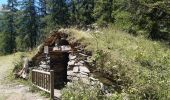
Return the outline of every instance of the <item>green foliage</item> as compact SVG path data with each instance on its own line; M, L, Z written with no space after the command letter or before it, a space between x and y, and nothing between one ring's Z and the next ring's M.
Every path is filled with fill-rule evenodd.
M19 19L20 17L18 24L19 28L18 31L19 35L18 33L18 38L22 39L22 41L19 41L19 39L17 40L21 43L25 46L27 46L24 48L34 48L36 46L38 33L38 28L37 15L35 5L35 0L25 0L24 2L23 0L22 11L23 12L18 12L24 16L20 16Z
M8 4L3 7L11 11L0 14L0 34L4 36L0 41L5 41L0 43L1 53L12 53L15 49L22 50L26 50L34 47L42 41L47 35L51 30L57 29L61 27L69 27L70 25L74 25L80 27L86 27L91 24L96 23L101 27L106 27L110 24L127 31L132 34L137 35L141 35L148 38L164 41L168 43L170 42L170 19L169 21L170 14L170 10L168 7L168 2L165 0L60 0L56 1L50 0L49 1L43 0L38 0L36 4L34 0L26 0L22 1L12 0L8 0Z
M159 42L148 40L143 37L135 37L124 32L116 30L111 27L111 28L99 30L101 32L97 33L91 33L93 37L94 38L84 38L83 42L88 44L86 48L87 49L91 51L93 51L93 56L92 60L95 60L96 64L97 65L93 68L96 70L100 71L101 74L102 72L102 76L106 77L113 81L113 85L115 86L114 90L120 93L124 92L128 94L130 99L135 100L151 99L151 100L155 99L156 100L167 100L170 98L169 96L170 92L170 87L169 83L170 75L169 70L170 72L170 52L169 47ZM93 41L95 37L97 43ZM80 35L83 32L79 32Z
M113 9L113 5L112 7L113 3L113 0L99 0L95 2L94 13L93 15L95 19L98 23L100 26L105 26L109 24L107 23L112 23L113 21L112 13Z
M7 12L1 15L2 16L1 18L3 19L0 19L1 20L0 23L0 28L1 26L0 32L0 36L1 34L3 38L1 40L0 49L1 47L1 52L5 54L12 53L13 51L16 47L15 39L16 33L15 27L16 29L15 22L15 17L16 17L14 13L17 11L16 4L16 0L8 0L8 4L3 7L6 8L10 10L10 12Z
M69 15L68 14L68 8L66 2L66 0L61 0L53 1L55 0L50 0L48 4L51 14L50 15L50 20L48 20L52 23L53 23L54 26L60 25L65 26L67 26L68 22Z
M123 96L117 93L112 94L109 96L105 96L100 89L100 86L96 84L97 85L91 86L88 85L90 84L86 84L81 81L78 81L66 86L67 87L63 89L62 92L62 100L122 100L123 98Z
M87 84L82 83L84 82L78 81L80 82L76 82L68 86L64 89L62 91L62 99L65 100L87 100L91 99L96 100L104 98L102 96L102 94L100 90L98 85L97 87L97 85L93 87L94 86L90 86Z
M23 59L22 55L21 55L18 61L13 62L14 64L14 68L12 72L15 73L17 73L22 69L23 65L24 61L23 63Z
M91 24L94 22L93 14L94 4L94 0L84 0L80 1L76 0L71 0L69 4L70 6L69 15L70 13L70 20L69 24L74 25L78 25L83 26Z
M131 14L130 13L125 11L120 11L122 12L118 12L115 16L115 25L119 27L120 27L125 30L129 30L132 26L133 24L131 20Z

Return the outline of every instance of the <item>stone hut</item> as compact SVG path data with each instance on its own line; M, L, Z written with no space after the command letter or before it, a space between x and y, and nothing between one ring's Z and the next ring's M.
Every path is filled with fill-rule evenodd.
M37 67L34 67L41 70L44 70L43 66L47 66L46 65L43 61L46 61L48 58L49 56L50 62L49 61L50 70L54 70L54 81L55 87L62 86L66 83L67 83L69 79L73 80L81 77L82 78L87 79L89 76L90 71L89 71L88 67L86 67L88 64L87 60L91 54L92 53L83 50L83 45L81 45L77 42L71 42L68 37L68 33L56 31L53 31L50 36L46 39L45 39L44 43L40 46L38 51L35 56L32 57L32 65ZM48 54L45 54L44 51L44 47L47 46L48 46Z
M35 66L39 69L43 70L43 61L46 61L47 57L47 55L49 55L48 56L50 60L49 64L50 68L50 70L54 70L55 77L54 78L55 82L55 86L60 85L60 86L64 84L66 81L67 83L67 69L69 58L69 52L73 51L72 50L72 49L67 40L66 41L67 35L67 34L60 32L54 31L51 36L47 38L44 42L39 49L38 53L32 58L32 62L33 66ZM44 47L47 46L48 46L48 54L44 54Z

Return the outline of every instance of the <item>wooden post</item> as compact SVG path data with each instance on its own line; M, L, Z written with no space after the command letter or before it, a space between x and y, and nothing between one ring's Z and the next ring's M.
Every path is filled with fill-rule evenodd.
M54 71L52 70L50 70L50 99L53 100L54 98Z
M34 82L34 78L33 80L34 76L34 72L32 70L31 73L31 78L32 82Z

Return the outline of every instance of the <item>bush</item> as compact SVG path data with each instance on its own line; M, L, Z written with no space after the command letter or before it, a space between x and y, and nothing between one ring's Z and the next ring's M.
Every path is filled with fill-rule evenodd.
M115 16L115 25L125 30L127 30L131 29L132 24L133 24L131 20L131 14L130 13L125 11L120 11L122 12L118 12Z
M63 89L62 92L62 100L123 100L123 96L125 99L126 95L122 94L118 94L117 92L113 93L111 93L108 95L104 94L101 90L99 85L97 84L96 84L92 86L88 84L86 84L81 81L77 81L73 83L70 83L72 84L65 86L67 87Z
M24 54L21 54L18 60L14 62L13 61L14 66L13 73L17 73L22 69L24 61L23 63L23 60Z
M168 47L166 45L159 42L152 41L139 36L135 37L126 33L122 31L115 30L112 25L112 27L106 29L98 30L101 33L92 33L90 34L94 35L92 39L86 38L81 42L89 43L88 44L86 48L90 51L93 51L93 55L92 60L95 61L96 65L94 68L95 71L99 69L102 74L102 75L106 77L114 83L111 83L115 86L115 90L120 94L123 92L129 94L130 98L134 99L135 100L149 99L168 100L170 97L168 97L170 94L170 87L169 83L170 75L170 51ZM94 41L94 37L96 41L95 43Z
M101 91L100 90L99 86L95 85L97 86L90 86L87 84L82 83L84 82L79 81L74 83L70 84L72 85L65 86L67 87L63 89L62 92L62 99L65 100L97 100L102 99L104 98Z

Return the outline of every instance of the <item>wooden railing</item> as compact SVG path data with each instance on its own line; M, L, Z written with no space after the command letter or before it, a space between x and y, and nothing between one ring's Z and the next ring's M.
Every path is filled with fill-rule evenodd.
M40 89L49 93L50 93L50 98L53 99L54 97L54 71L52 70L49 72L47 72L39 70L32 70L32 81L33 85Z

